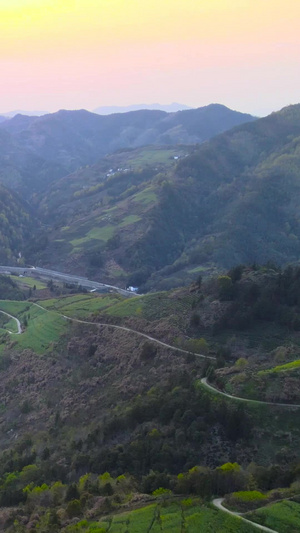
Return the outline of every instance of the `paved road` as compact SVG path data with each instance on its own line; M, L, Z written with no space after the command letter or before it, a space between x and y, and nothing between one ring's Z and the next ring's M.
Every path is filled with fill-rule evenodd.
M79 323L97 326L103 326L125 331L130 332L134 334L145 338L151 341L173 350L186 354L190 354L191 352L168 344L161 341L153 337L135 330L122 326L115 325L107 323L103 323L87 321L69 317L58 312L54 311L62 317L67 320ZM215 360L215 357L202 354L195 353L194 355L199 358L209 359L211 360ZM43 307L39 304L31 302L34 305L45 311L52 311L54 310L49 310Z
M259 524L253 522L245 518L239 513L231 511L223 506L222 504L224 500L224 498L217 498L212 501L213 505L220 510L225 512L231 515L238 517L245 522L249 523L250 524L254 527L263 531L271 533L278 533L278 532L274 530Z
M129 298L129 297L136 296L135 293L122 289L118 287L107 284L96 282L80 276L76 276L38 267L33 267L29 268L27 267L23 267L0 266L0 273L6 274L29 275L34 278L34 277L39 278L41 277L46 279L60 281L77 285L80 285L85 288L90 289L94 289L105 292L112 290Z
M215 393L222 395L230 399L250 403L261 404L273 406L278 406L287 408L300 408L300 404L292 404L282 403L270 402L258 400L249 399L235 396L229 394L221 391L218 389L214 387L207 382L207 378L201 378L201 383L207 388Z
M5 312L0 310L1 313L7 316L16 321L18 329L18 332L16 333L12 332L8 330L7 331L11 334L21 334L22 332L21 324L19 320L15 317Z

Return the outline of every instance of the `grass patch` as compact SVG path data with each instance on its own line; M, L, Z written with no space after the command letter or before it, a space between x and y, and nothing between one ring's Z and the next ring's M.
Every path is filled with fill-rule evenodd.
M6 323L5 324L5 329L13 333L18 333L18 329L17 324L15 320L11 319L8 318L8 322Z
M106 314L113 316L121 317L136 316L142 315L144 306L145 299L141 296L136 296L138 297L127 299L124 301L119 302L107 309Z
M17 318L21 321L22 316L25 312L29 311L32 304L26 301L0 300L0 309L8 313Z
M199 267L196 267L187 271L190 273L195 273L202 272L207 270L208 269L202 266L197 266Z
M62 333L67 330L69 325L67 321L54 312L43 310L28 302L0 301L0 309L7 312L16 317L20 320L21 324L27 323L25 330L22 334L13 336L13 341L17 344L20 349L30 348L36 353L40 354L44 353L52 343L58 341Z
M299 533L300 529L300 504L286 500L281 502L275 503L259 509L250 513L247 513L246 518L248 519L275 530L279 533Z
M3 313L1 313L0 316L1 323L1 327L2 331L16 333L18 332L18 329L16 321L10 318L6 315Z
M63 297L56 299L44 300L38 303L47 310L51 310L75 318L87 318L93 313L106 309L110 306L116 304L122 297L117 294L111 294L103 296L97 296L93 294L78 295Z
M158 292L124 300L114 305L107 309L106 314L120 317L141 316L147 320L156 320L173 316L182 321L182 316L190 310L191 308L193 297L191 296L187 296L183 298L172 298L172 293L166 292Z
M33 288L35 285L37 290L42 289L47 288L47 284L30 277L25 277L27 276L22 277L10 276L9 277L20 286L24 286L29 288Z
M183 531L187 533L233 533L238 531L240 533L253 533L258 530L249 524L244 523L239 517L234 517L225 513L209 507L195 503L192 503L190 507L182 509L179 503L170 503L165 505L153 504L148 506L134 511L114 516L109 527L107 521L98 522L99 531L102 526L104 531L109 531L109 533L144 533L151 530L151 533L158 533L162 532L179 533ZM91 524L91 528L82 529L77 531L92 532L96 524Z
M109 225L101 227L93 228L83 237L71 240L70 242L72 246L76 248L80 247L87 242L91 240L100 240L105 242L110 238L113 236L115 230L115 226Z
M140 151L132 158L128 158L128 163L131 167L135 168L142 167L149 165L153 166L154 165L162 164L163 165L170 166L175 163L173 158L177 155L177 151L173 149L175 148L169 149L164 149L153 148L149 149L145 149Z
M125 227L129 225L133 224L141 220L141 217L140 217L136 215L128 215L130 216L126 216L120 224L119 222L119 227Z
M121 268L112 268L114 269L110 269L110 275L115 278L121 278L127 275L127 273Z
M285 371L287 371L297 369L300 367L300 360L296 360L296 361L291 362L281 365L279 365L271 369L259 371L257 374L259 376L267 375L267 374L280 372Z
M157 195L153 190L152 188L147 188L133 196L132 199L134 202L141 203L144 205L149 205L147 204L155 203L157 200Z

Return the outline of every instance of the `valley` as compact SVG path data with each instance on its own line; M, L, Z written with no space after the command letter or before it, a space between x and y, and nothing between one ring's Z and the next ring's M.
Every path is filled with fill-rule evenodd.
M0 135L0 533L300 533L300 106L299 33L300 3L295 1L187 0L122 1L118 0L14 0L0 3L1 80Z
M280 265L297 262L299 258L299 226L297 217L299 156L299 106L292 106L267 117L240 125L202 144L192 145L146 146L142 148L124 148L49 184L45 191L35 192L33 201L35 216L39 221L32 239L28 240L21 251L27 263L84 277L122 288L129 286L139 287L141 292L152 290L165 290L189 284L199 275L208 276L239 263L264 263L271 261Z
M145 111L103 116L85 112L60 112L39 117L18 116L0 123L3 153L0 157L1 198L0 227L0 361L0 529L12 533L43 532L122 533L169 531L232 533L261 530L293 533L299 530L300 363L299 184L300 105L290 106L261 120L215 105L172 113Z

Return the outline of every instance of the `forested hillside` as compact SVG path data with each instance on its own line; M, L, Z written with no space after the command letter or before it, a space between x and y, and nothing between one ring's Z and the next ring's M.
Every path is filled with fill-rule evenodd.
M45 217L46 224L52 224L52 231L48 231L49 247L35 256L35 261L53 266L55 257L59 256L59 267L88 274L100 279L142 286L142 290L171 287L188 283L201 272L207 273L222 268L228 268L238 263L263 263L271 260L279 264L298 261L300 253L299 199L300 147L299 106L291 106L262 119L235 128L199 146L147 147L130 151L121 151L104 159L97 165L84 169L54 183L40 201L40 215Z
M251 115L239 113L220 105L211 105L203 108L172 113L145 110L121 114L102 116L84 110L74 111L61 111L39 117L30 117L18 115L9 120L1 122L1 137L5 138L9 144L4 162L0 158L1 181L6 185L11 186L12 172L16 173L14 184L30 199L35 192L45 191L52 182L83 166L95 163L102 157L121 148L129 148L152 144L167 145L181 143L201 143L215 135L238 124L255 120Z
M284 109L265 118L244 124L224 133L201 145L189 145L149 146L141 148L120 150L102 159L94 166L87 166L60 179L54 179L66 163L76 167L79 163L71 154L87 153L79 137L85 135L88 146L93 146L87 139L93 134L99 141L97 120L110 119L83 112L64 112L39 118L15 117L16 123L9 123L13 137L3 129L2 162L7 164L6 153L11 151L20 134L26 146L38 141L36 135L31 136L31 128L42 128L45 142L38 146L38 155L31 155L29 163L24 152L19 152L18 165L22 165L23 155L29 165L25 167L33 206L43 229L37 226L32 238L19 241L26 246L21 249L28 262L90 276L96 279L126 285L140 286L143 291L155 288L164 289L189 283L201 272L205 274L240 263L263 263L271 260L281 265L299 260L300 249L299 202L300 143L299 106L295 105ZM179 121L190 135L198 128L198 117L192 110L166 115L163 121ZM9 164L3 173L17 189L24 177ZM33 168L48 175L42 183L46 188L43 194L34 193L37 176ZM219 112L218 105L195 111L200 115L213 117ZM120 128L119 118L125 123L130 119L123 114L113 116L111 136L115 128ZM48 141L51 147L50 166L40 164L46 156ZM142 116L132 113L137 127L145 122ZM67 151L61 147L66 139L71 143ZM54 162L55 154L59 155L60 164ZM73 137L66 132L73 128ZM147 111L149 125L152 119ZM77 140L82 148L77 149Z
M135 509L149 505L137 514L141 523L160 525L160 517L166 517L161 530L168 531L169 512L173 517L173 531L180 532L179 515L190 533L202 527L205 533L213 525L219 532L244 531L234 517L228 522L223 514L206 504L215 496L224 497L226 505L240 512L253 511L253 521L264 520L260 507L272 515L279 500L293 498L290 520L298 527L300 414L299 401L299 268L282 270L271 267L238 266L222 276L169 292L149 294L127 300L116 294L71 294L68 287L51 283L47 289L37 287L29 293L23 289L29 301L0 300L0 310L12 316L1 314L0 345L0 397L3 401L0 419L0 523L5 531L16 533L45 531L92 532L122 531L125 526L130 533L135 531ZM18 335L10 316L20 319L23 332ZM216 388L208 389L202 381L206 376ZM227 397L227 393L242 396L243 402ZM16 278L20 287L28 283L28 279ZM267 300L272 302L267 313ZM258 402L247 402L254 397Z
M29 206L21 200L18 196L1 185L0 186L0 260L1 264L15 264L17 260L24 264L20 254L32 236L33 227L37 228L37 223L34 224Z

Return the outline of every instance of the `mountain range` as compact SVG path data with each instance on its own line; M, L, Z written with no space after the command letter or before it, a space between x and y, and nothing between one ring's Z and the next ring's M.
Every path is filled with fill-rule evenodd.
M147 147L121 151L103 159L96 165L83 169L55 182L39 200L40 216L48 226L47 234L49 245L35 256L38 263L53 266L58 263L61 268L73 269L105 280L142 286L144 291L155 288L167 288L188 283L200 273L230 267L235 264L273 261L280 264L298 261L300 252L300 229L298 220L299 200L299 124L300 106L291 106L268 117L240 125L200 145Z
M84 111L72 112L64 111L38 118L18 116L0 125L1 141L0 164L2 181L21 193L30 203L31 216L38 221L33 239L26 241L25 256L30 262L91 276L96 279L125 285L131 283L145 290L171 287L188 283L198 275L238 264L273 261L279 264L298 261L300 252L299 201L299 167L300 105L290 106L261 120L235 113L222 106L211 105L205 108L168 114L160 111L140 111L103 117ZM226 123L229 130L214 137L214 132L225 128ZM138 147L151 139L152 144ZM245 122L230 128L235 122ZM118 150L103 157L113 149Z
M261 526L278 533L299 532L300 369L299 350L300 312L300 105L294 105L262 119L241 116L220 106L167 114L160 111L140 111L103 117L83 111L58 113L38 118L19 115L0 126L0 220L0 263L23 266L15 275L8 267L0 277L0 530L9 533L126 533L147 531L249 533ZM137 286L140 294L102 285L89 291L66 276L55 276L36 265L85 276L120 287ZM139 145L144 136L155 139L151 144Z
M191 107L179 103L173 102L174 103L163 105L158 103L150 104L139 104L124 106L104 106L96 108L93 112L101 115L105 115L117 113L122 113L140 110L158 110L168 112L176 112L178 111L192 109Z
M221 105L213 105L203 108L172 113L145 110L128 113L101 116L84 110L76 111L62 111L40 117L30 117L18 115L9 120L0 123L1 132L10 148L6 149L4 165L0 159L1 178L4 184L10 184L14 173L13 182L29 197L32 192L45 189L49 183L85 165L96 163L100 158L121 148L130 148L151 144L201 143L218 133L248 120L255 120L250 115L234 112Z
M149 104L136 104L125 106L101 106L96 108L93 112L98 114L105 115L116 113L123 113L132 111L143 110L159 110L167 112L176 112L182 110L192 109L193 108L184 104L173 102L173 103L164 105L159 103ZM45 115L50 113L48 111L30 110L32 111L18 110L14 110L4 113L0 113L0 121L9 119L19 114L30 116L40 116Z

